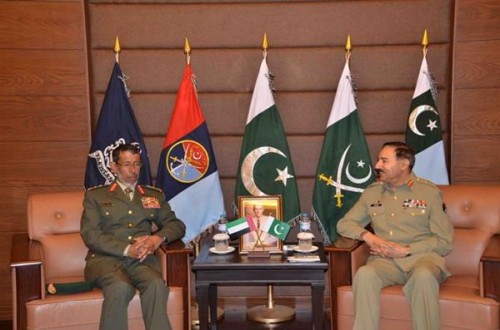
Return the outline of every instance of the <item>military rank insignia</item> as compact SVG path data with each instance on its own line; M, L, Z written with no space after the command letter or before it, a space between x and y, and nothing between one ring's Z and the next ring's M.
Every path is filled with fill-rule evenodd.
M420 200L408 199L403 201L403 207L406 208L416 208L423 209L427 208L427 204L425 200Z
M141 198L143 207L147 209L153 209L160 208L160 204L157 198L155 197L143 197Z

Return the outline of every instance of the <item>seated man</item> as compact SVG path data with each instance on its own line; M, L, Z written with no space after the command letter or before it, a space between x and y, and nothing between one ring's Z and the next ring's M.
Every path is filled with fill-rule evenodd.
M375 167L380 180L366 188L357 203L337 224L337 231L343 236L366 241L372 253L366 264L358 270L353 280L353 289L355 313L354 329L366 330L378 329L380 306L379 296L382 288L391 285L402 284L404 293L410 303L414 329L440 329L439 302L439 284L450 275L445 266L444 256L451 252L453 228L450 220L443 209L442 195L439 189L429 181L416 177L412 171L415 161L415 155L410 146L400 142L389 142L384 144L379 154ZM364 228L370 223L374 231L373 234Z
M86 192L84 200L84 210L81 221L81 235L89 250L86 259L85 276L88 281L92 281L103 290L104 299L99 329L128 329L127 308L137 289L140 293L142 311L146 329L171 329L166 310L168 292L161 275L158 260L152 253L164 242L174 241L183 237L185 233L185 226L174 214L160 189L137 184L141 167L140 151L135 145L124 144L117 147L112 154L111 168L117 179L111 184L90 189ZM153 233L153 224L160 228Z

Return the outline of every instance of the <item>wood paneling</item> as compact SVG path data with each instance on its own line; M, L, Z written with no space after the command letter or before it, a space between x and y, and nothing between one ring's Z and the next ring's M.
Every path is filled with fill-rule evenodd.
M456 41L461 42L467 41L488 40L498 40L500 35L500 8L497 0L457 0L456 35Z
M500 118L499 114L500 100L500 88L494 89L467 89L457 90L454 95L455 101L453 127L454 136L465 136L499 135L500 131ZM500 146L497 150L500 151Z
M63 141L53 142L38 142L34 141L29 143L5 142L0 142L0 147L9 157L4 158L0 164L0 170L3 174L0 178L0 186L75 186L83 183L87 153L89 147L88 142L67 142Z
M271 49L285 47L301 48L303 47L344 46L347 34L353 37L354 45L399 44L419 44L424 28L430 30L432 43L448 43L450 35L450 1L314 1L295 3L280 1L261 4L236 1L228 4L199 2L195 4L181 4L174 1L170 4L142 4L137 0L135 5L118 4L122 1L92 1L89 8L91 27L90 39L93 48L109 48L116 35L121 36L123 48L173 48L182 49L185 36L189 37L194 49L203 48L249 48L260 49L263 33L268 32Z
M11 236L16 233L26 232L26 202L29 194L36 193L82 189L86 158L90 137L90 127L88 67L86 50L84 0L41 1L14 1L0 1L0 147L4 152L0 166L0 253L0 305L0 319L12 319L10 270L9 265Z
M453 163L453 177L458 182L478 182L491 184L500 183L500 169L498 160L498 156L500 149L500 134L487 136L455 136L453 141L452 158L457 161Z
M86 60L85 53L81 50L63 50L55 51L33 50L0 50L0 80L2 84L0 91L0 95L84 95L87 87L86 82Z
M51 1L0 1L0 48L13 49L45 49L49 48L56 49L83 49L83 45L81 41L84 29L84 25L82 11L82 5L80 1L76 0L72 3L59 3Z
M88 136L88 99L83 95L80 96L0 96L0 103L2 107L0 114L0 141L55 141L59 140L66 141L86 141Z
M499 39L492 41L480 41L457 43L455 53L455 89L471 88L473 89L482 88L492 88L500 86L500 34Z

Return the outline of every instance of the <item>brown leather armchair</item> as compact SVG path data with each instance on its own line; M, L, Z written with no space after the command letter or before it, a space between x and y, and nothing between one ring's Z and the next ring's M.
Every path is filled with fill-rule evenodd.
M83 209L83 192L65 192L31 195L28 201L28 233L15 235L13 239L11 261L13 300L13 329L98 329L103 297L101 291L95 287L92 291L63 295L55 295L47 294L45 289L46 283L63 283L84 281L83 273L87 249L80 236L80 220ZM165 280L170 289L167 311L174 330L188 329L190 324L189 316L190 280L189 256L190 252L180 240L161 246L157 253ZM139 296L137 293L130 303L128 310L129 329L144 329Z
M441 186L447 211L454 225L453 251L446 257L446 264L452 275L440 286L441 329L499 329L500 297L500 186L460 185ZM329 254L330 269L331 307L332 329L352 329L354 312L352 289L352 277L358 268L366 263L369 253L367 245L362 242L342 238L326 249ZM380 329L412 329L410 309L400 285L384 288L381 294Z

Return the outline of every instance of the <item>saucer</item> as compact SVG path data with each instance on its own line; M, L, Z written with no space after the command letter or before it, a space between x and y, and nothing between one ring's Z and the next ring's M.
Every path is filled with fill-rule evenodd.
M217 254L227 254L232 252L236 249L232 246L230 246L226 249L228 250L223 251L219 251L215 249L215 247L208 248L210 249L208 250L212 253Z
M306 250L300 249L298 245L296 246L294 246L293 249L296 253L297 252L306 253L313 252L318 250L318 247L317 246L313 246L309 249Z

